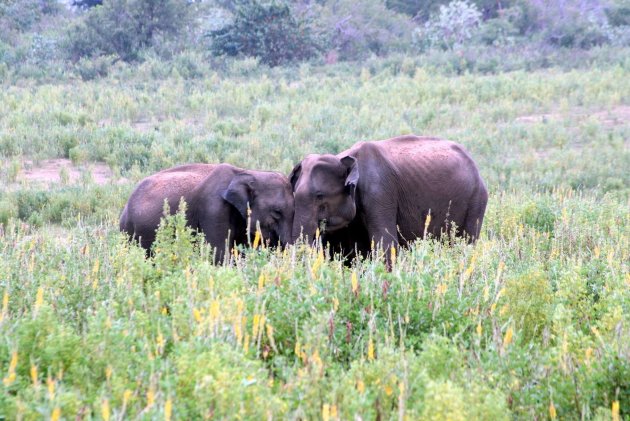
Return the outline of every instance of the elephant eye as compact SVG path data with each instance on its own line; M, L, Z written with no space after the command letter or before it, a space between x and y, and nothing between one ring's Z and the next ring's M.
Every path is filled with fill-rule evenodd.
M323 201L324 196L325 195L321 192L317 192L316 195L316 199L321 201L322 199Z
M282 216L281 211L277 210L272 210L271 213L271 217L276 220L279 220L281 217Z

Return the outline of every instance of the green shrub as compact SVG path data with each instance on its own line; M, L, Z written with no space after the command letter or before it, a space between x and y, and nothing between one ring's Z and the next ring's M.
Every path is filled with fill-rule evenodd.
M179 37L188 26L194 24L193 13L193 4L184 0L162 0L158 1L144 0L108 0L98 7L91 8L86 12L84 20L72 26L68 32L67 50L71 58L76 61L83 57L92 57L102 55L113 55L125 61L133 61L139 59L141 50L152 46L163 37Z
M182 401L181 417L190 419L202 417L210 411L214 417L222 418L237 417L246 419L282 418L286 415L286 405L272 393L273 389L268 385L272 381L260 362L249 360L240 351L222 343L208 344L191 344L180 345L173 350L177 375L177 399Z
M417 45L421 48L427 47L432 48L452 49L457 47L461 47L464 43L473 38L479 27L481 20L481 14L474 3L472 4L465 1L454 1L445 6L440 6L439 13L434 15L426 22L422 28L416 30L415 36Z
M0 200L0 225L7 225L10 219L18 216L18 208L14 202L9 198L4 198Z
M537 271L530 271L520 276L509 280L505 284L505 292L506 316L513 320L519 335L519 339L525 343L529 343L539 341L542 337L544 326L548 325L553 297L551 282L545 274Z
M233 23L207 34L211 41L210 49L212 54L234 56L241 55L258 57L262 63L274 66L311 58L317 53L318 47L311 33L308 21L297 15L288 4L282 1L277 1L266 3L259 0L245 0L238 3L234 12L235 16Z

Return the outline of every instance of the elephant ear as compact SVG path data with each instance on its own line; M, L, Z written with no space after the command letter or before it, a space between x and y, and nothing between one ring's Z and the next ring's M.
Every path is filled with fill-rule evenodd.
M254 179L251 175L245 174L237 174L231 181L226 190L223 191L221 195L223 199L235 207L245 220L247 218L248 203L251 208L251 204L253 197L253 187Z
M292 186L292 189L295 190L296 185L299 178L301 174L301 163L298 163L293 169L289 175L289 179Z
M351 156L348 156L341 158L341 163L345 166L347 170L347 174L345 182L345 186L349 191L352 197L354 198L355 193L359 178L359 170L356 158Z

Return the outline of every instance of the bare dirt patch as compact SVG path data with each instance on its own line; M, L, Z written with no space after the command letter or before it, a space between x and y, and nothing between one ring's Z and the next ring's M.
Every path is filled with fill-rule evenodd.
M584 120L593 118L598 121L604 126L613 127L621 125L630 124L630 105L621 105L610 109L590 112L585 111L581 111L562 113L554 113L536 114L521 116L516 118L516 122L529 123L541 123L553 121L558 121L572 119L577 119Z
M52 184L61 183L74 184L84 179L89 179L97 184L107 184L113 177L113 173L109 167L104 163L100 162L91 163L78 167L73 164L71 160L67 159L50 159L34 163L33 161L24 161L22 169L17 176L17 181L23 181L34 182L46 184Z

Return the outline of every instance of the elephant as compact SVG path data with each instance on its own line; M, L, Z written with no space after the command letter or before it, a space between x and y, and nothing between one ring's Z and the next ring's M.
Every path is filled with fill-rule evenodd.
M272 246L290 243L294 208L294 202L292 188L286 176L275 172L249 170L238 168L229 164L187 164L160 171L141 180L131 195L120 216L120 230L139 241L141 246L149 252L155 239L156 231L163 213L164 200L168 202L170 214L177 213L181 197L187 202L186 218L188 226L203 233L207 242L215 249L215 264L224 260L227 243L228 251L235 245L247 244L247 230L249 217L253 233L258 225L263 239Z
M479 237L488 198L488 192L475 163L461 144L437 138L406 135L378 141L361 141L339 154L310 154L294 167L289 177L295 195L295 212L292 238L294 242L301 234L312 241L319 227L325 242L348 256L355 250L365 257L373 248L373 243L382 244L384 250L411 242L428 234L436 238L446 234L464 237L471 243ZM386 253L387 266L391 269L390 253Z

